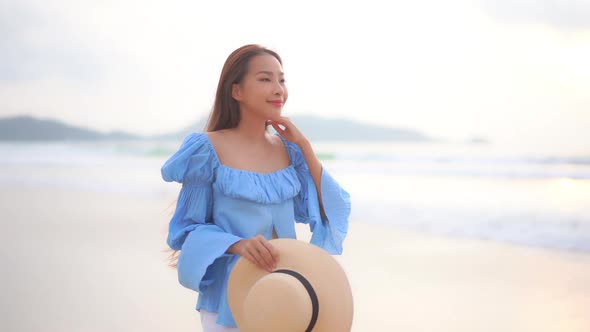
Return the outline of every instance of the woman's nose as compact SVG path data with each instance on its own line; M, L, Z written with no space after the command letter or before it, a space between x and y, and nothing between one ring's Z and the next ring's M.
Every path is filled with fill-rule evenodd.
M279 83L276 83L275 86L274 94L276 95L280 95L280 96L284 94L284 90L283 86Z

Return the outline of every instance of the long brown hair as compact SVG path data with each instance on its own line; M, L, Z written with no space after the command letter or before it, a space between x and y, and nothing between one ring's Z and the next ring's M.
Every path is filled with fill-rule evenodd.
M249 44L241 47L232 52L226 60L221 73L216 93L216 95L212 111L207 122L206 131L218 131L216 130L235 128L239 124L240 118L239 104L232 96L232 85L242 83L243 78L248 72L250 60L254 57L260 55L269 54L275 57L282 66L282 61L280 57L277 53L262 46L253 44Z

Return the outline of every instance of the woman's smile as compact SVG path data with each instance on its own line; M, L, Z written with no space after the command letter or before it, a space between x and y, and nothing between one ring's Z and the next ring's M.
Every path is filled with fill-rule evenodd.
M274 101L269 101L269 103L276 107L282 107L284 103L282 100L272 100Z

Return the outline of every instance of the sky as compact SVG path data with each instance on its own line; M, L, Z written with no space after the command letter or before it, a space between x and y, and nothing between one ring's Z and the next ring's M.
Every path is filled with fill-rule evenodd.
M289 95L284 111L287 116L310 114L331 118L348 118L367 123L414 129L435 137L457 140L478 136L504 144L530 144L590 154L590 0L523 0L307 1L236 1L32 0L0 1L0 117L26 114L105 131L121 130L139 134L158 134L179 130L208 115L223 62L234 49L245 44L257 43L277 51L283 59Z

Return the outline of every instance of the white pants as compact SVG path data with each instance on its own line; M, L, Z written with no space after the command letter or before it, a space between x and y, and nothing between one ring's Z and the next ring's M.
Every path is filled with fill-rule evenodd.
M208 312L208 311L201 310L200 315L203 332L240 332L237 328L228 327L220 325L216 323L217 317L217 313Z

